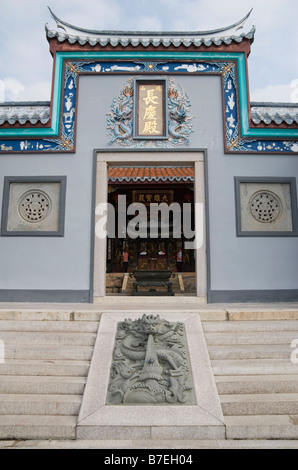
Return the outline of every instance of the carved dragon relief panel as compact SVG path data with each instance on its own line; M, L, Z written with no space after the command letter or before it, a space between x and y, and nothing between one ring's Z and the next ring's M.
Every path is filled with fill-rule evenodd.
M152 147L167 148L176 146L189 144L189 135L193 132L191 120L195 117L190 115L190 111L191 103L186 93L180 86L176 84L173 78L169 77L168 83L167 110L168 118L167 129L168 137L166 141L147 141L142 140L134 143L133 132L135 121L133 113L135 94L134 85L134 79L130 78L113 101L107 121L108 134L110 138L110 144L116 142L124 146L141 147L148 146Z
M181 404L191 405L195 404L194 389L186 338L184 324L179 322L175 323L160 319L158 315L144 315L140 319L133 321L128 319L123 322L118 323L117 328L107 398L107 405L123 404L128 405L148 404L177 405Z

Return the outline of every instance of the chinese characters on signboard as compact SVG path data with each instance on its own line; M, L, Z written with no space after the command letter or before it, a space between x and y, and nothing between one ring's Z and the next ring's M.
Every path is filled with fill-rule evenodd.
M153 81L136 80L136 98L137 96L135 112L136 110L136 137L143 138L161 138L166 137L165 101L166 97L165 84L165 80Z
M174 201L174 191L172 190L163 190L165 191L159 190L134 190L133 193L133 203L141 203L147 205L154 203L160 204L161 203L172 204Z

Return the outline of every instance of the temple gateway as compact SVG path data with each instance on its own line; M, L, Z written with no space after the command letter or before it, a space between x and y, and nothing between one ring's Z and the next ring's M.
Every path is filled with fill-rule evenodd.
M230 302L298 302L298 230L297 205L298 105L279 103L251 103L248 82L248 60L256 29L246 28L250 14L232 26L205 32L161 32L93 31L70 25L51 12L54 26L46 25L46 34L54 64L51 102L0 103L1 227L0 302L66 302L91 303L109 296L143 297L145 302L160 296L193 297L209 303Z

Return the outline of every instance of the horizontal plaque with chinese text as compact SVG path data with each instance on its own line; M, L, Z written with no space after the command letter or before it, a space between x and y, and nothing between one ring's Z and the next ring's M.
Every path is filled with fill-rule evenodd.
M134 190L133 193L133 203L141 203L147 205L154 203L160 204L161 203L172 204L174 201L174 191L172 190Z

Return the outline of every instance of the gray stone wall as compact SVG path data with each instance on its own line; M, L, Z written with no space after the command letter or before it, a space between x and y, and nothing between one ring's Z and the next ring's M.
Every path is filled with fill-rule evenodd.
M65 234L63 238L0 237L0 272L1 292L8 290L63 290L88 292L91 285L92 249L93 154L94 149L123 149L118 143L109 146L106 123L112 102L129 76L97 76L80 76L77 118L77 146L75 154L65 154L19 155L1 156L0 203L2 208L3 176L48 176L63 175L67 177L65 224ZM224 155L221 84L219 76L175 76L175 82L181 85L190 98L194 132L190 135L190 144L187 149L207 149L208 182L207 207L209 218L209 241L208 245L210 282L210 291L279 290L297 290L298 268L297 256L298 250L298 237L237 237L234 177L298 177L297 157L284 155Z

